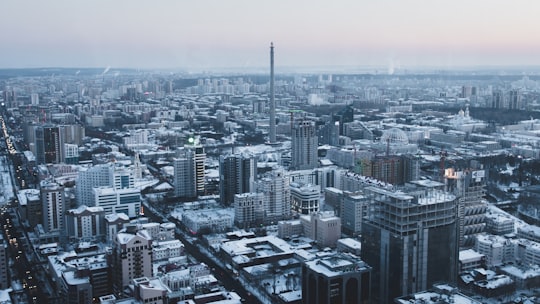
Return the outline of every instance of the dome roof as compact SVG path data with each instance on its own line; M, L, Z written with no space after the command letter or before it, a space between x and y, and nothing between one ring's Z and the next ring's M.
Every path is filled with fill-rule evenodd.
M380 139L381 142L386 144L388 141L390 144L401 145L405 145L409 144L408 136L407 136L405 132L397 128L390 128L392 129L385 130L382 135Z

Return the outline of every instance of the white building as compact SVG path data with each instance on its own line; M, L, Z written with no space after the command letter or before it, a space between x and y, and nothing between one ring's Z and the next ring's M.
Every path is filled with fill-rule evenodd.
M66 212L66 218L67 232L68 236L77 239L86 238L84 239L104 237L105 235L105 224L104 220L105 212L102 207L90 207L83 205L75 209L71 209Z
M178 240L170 240L168 241L154 242L152 246L153 247L152 251L153 261L163 261L182 256L184 253L184 245Z
M459 253L460 272L465 271L472 270L477 268L481 268L484 266L485 260L485 255L477 252L475 250L471 249L467 249L465 250L461 250Z
M164 287L158 279L152 279L152 280L147 277L140 277L132 280L134 288L134 295L136 300L140 301L139 303L163 304L167 303L167 296L168 290L165 285Z
M70 164L78 164L79 153L79 149L78 145L72 144L66 144L68 143L64 144L64 157L65 163Z
M103 208L106 214L115 213L125 213L131 218L137 217L140 213L141 205L141 194L139 189L132 188L116 189L113 187L99 187L93 189L95 200L93 206L98 206Z
M292 209L296 212L304 215L319 211L320 201L320 187L316 185L306 184L308 185L302 185L294 183L290 183L290 187L291 201Z
M91 167L87 168L83 168L79 171L79 175L76 181L76 195L78 203L82 205L94 206L95 202L93 188L103 186L112 186L113 184L114 164L101 164Z
M233 227L234 217L234 209L208 209L204 210L189 211L185 212L182 216L182 221L185 226L193 234L198 234L202 228L207 229L213 232L220 232L224 231L229 228Z
M488 267L501 265L506 262L514 260L513 249L513 244L503 237L499 236L482 234L476 236L475 251L486 256L486 264Z
M129 135L130 136L123 137L123 141L124 145L127 149L133 149L144 148L148 146L149 144L149 131L146 129L139 129L135 130L130 130Z
M304 230L304 235L316 241L319 246L324 247L335 247L339 238L341 237L341 219L333 214L335 213L329 211L323 212L315 212L308 215L304 215L300 217Z
M258 180L256 187L256 192L264 193L264 209L265 213L264 215L265 221L270 222L289 218L291 214L291 203L289 175L285 170L274 170Z

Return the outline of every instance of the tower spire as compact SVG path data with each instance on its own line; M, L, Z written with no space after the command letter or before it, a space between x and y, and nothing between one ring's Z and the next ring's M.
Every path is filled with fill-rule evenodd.
M270 127L269 134L269 141L271 144L276 142L276 137L275 114L275 102L274 79L274 46L272 41L270 47L270 116L269 129Z

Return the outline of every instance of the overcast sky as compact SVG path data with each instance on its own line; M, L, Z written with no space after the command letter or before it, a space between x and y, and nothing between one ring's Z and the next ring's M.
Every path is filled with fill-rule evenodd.
M540 65L540 1L536 0L338 0L88 0L2 0L0 23L0 68L23 67L84 67L189 68L205 69L215 67L264 67L268 65L269 44L272 40L276 47L276 66L390 66L399 67L432 66L449 67L487 65Z

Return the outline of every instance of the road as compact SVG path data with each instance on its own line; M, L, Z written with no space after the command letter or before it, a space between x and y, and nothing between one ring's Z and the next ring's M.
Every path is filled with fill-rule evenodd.
M176 236L185 246L186 252L199 261L204 263L210 267L213 271L213 273L216 278L227 290L234 291L240 295L244 299L246 303L255 304L259 304L261 303L255 296L248 292L245 288L233 274L228 270L224 269L203 253L197 245L198 241L190 242L182 232L176 229ZM162 222L165 220L162 217L154 213L151 208L145 208L145 214L151 221Z

